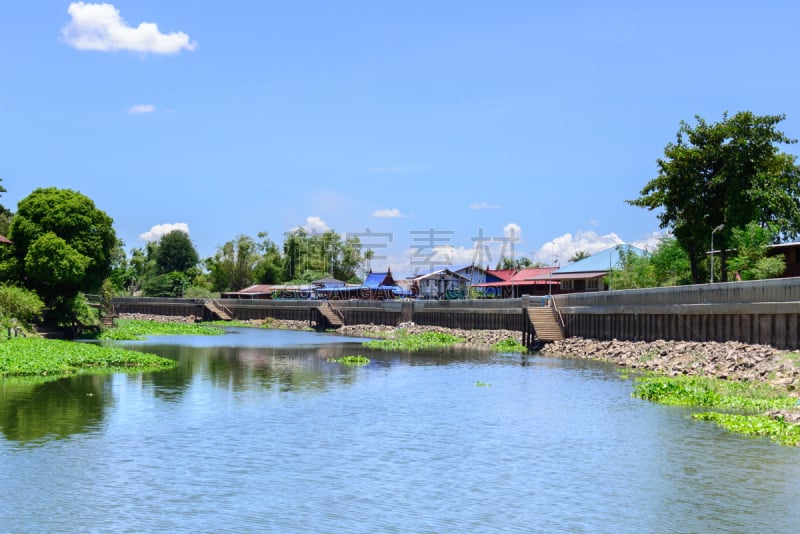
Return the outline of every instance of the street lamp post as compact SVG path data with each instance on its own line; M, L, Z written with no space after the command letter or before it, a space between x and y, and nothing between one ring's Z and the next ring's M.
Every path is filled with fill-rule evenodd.
M710 283L714 283L714 233L724 228L724 224L720 224L712 230L711 235L711 240L710 263L710 272L711 270L710 279Z

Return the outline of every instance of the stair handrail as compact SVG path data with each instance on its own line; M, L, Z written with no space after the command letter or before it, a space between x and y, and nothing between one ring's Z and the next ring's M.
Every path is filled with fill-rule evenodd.
M333 305L333 304L326 300L323 304L326 308L332 310L335 315L344 323L345 321L343 313L339 308Z
M551 297L549 300L556 314L557 321L563 333L563 327L564 329L565 325L562 314L557 305L554 298Z
M211 301L212 305L226 314L230 317L233 318L233 314L231 310L227 307L217 300L212 298L213 299L207 299L207 301Z

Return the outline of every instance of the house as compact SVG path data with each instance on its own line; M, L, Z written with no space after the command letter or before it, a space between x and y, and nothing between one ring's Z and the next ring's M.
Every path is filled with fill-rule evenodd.
M255 284L241 290L232 292L221 292L220 297L226 299L309 299L314 297L314 286L310 285L260 284Z
M224 299L268 299L272 298L272 288L275 286L271 284L254 284L238 291L226 292L221 292L220 297Z
M460 274L455 273L449 269L439 269L431 272L410 277L409 278L412 287L411 291L419 298L441 300L462 299L466 297L469 285L469 278Z
M6 237L2 235L0 235L0 244L13 244L13 242L11 241Z
M550 275L557 267L530 267L526 268L490 271L486 272L495 280L473 286L477 290L482 292L486 298L516 298L524 295L541 296L560 292L558 282L551 279Z
M411 296L411 292L400 287L396 284L390 270L384 273L374 273L370 271L362 284L342 287L331 287L317 288L316 295L320 298L331 300L348 300L352 299L371 300L381 300L398 298Z
M604 278L608 276L611 270L620 268L623 255L630 252L640 255L645 254L643 250L628 244L620 244L596 253L586 258L571 263L552 272L548 278L559 283L559 292L566 293L608 290L613 288L613 278L610 282L610 286L605 284Z

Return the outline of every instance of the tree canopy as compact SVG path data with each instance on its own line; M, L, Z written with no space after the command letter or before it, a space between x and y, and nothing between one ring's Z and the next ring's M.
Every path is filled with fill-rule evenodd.
M155 252L155 258L156 274L165 274L176 272L187 274L197 267L199 260L198 254L188 234L181 230L174 230L161 237Z
M18 209L11 223L8 236L15 244L3 248L4 259L3 272L6 277L36 291L46 302L51 303L56 299L67 301L80 291L89 292L98 291L110 271L113 251L118 242L112 225L113 221L107 214L96 207L93 201L78 192L67 189L41 188L35 190L18 204Z
M771 224L777 229L775 240L795 237L800 230L800 171L795 156L781 152L778 146L797 142L776 128L785 115L771 115L759 116L745 110L729 118L726 112L719 123L709 123L698 115L695 126L682 121L675 141L664 148L664 158L658 160L659 175L647 183L637 199L626 201L630 204L652 210L660 209L659 219L661 228L670 228L674 236L688 255L693 281L699 284L705 277L703 260L709 250L712 231L718 227L714 244L720 251L723 280L727 280L726 258L733 230L754 222L764 227Z

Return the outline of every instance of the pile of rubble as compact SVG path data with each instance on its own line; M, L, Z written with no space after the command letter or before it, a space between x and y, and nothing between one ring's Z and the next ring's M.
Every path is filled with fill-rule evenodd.
M550 356L564 356L608 361L623 366L654 371L670 375L700 375L738 381L765 381L794 393L800 388L800 351L782 351L766 345L750 345L738 342L695 342L658 340L652 342L602 341L580 338L571 338L546 344L539 354Z

